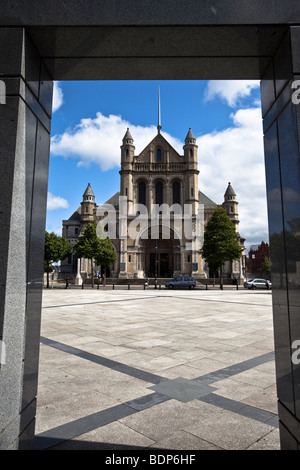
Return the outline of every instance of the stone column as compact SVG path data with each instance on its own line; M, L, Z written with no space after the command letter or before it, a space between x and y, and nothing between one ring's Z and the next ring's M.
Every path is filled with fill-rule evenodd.
M300 449L300 351L297 355L297 343L300 339L300 285L295 278L297 263L300 259L300 243L299 232L300 208L300 101L297 89L300 91L300 70L300 26L292 26L288 30L280 46L277 50L261 83L262 106L264 138L267 191L271 261L272 269L274 330L277 382L278 403L281 445L281 449Z
M81 258L78 258L77 261L77 271L75 281L75 285L82 285L82 279L80 271L81 273Z
M41 307L42 293L44 242L48 175L48 169L52 99L52 81L34 46L30 41L23 28L0 28L0 61L1 83L5 84L6 99L4 104L0 104L0 162L1 166L0 179L0 266L0 340L5 346L5 360L0 365L0 449L29 449L33 447L38 370Z

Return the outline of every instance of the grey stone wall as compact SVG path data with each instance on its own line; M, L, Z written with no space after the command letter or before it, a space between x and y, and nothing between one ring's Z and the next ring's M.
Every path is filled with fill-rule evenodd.
M0 110L0 166L0 218L1 222L0 241L0 338L5 349L5 358L2 357L0 368L0 449L20 449L32 447L37 383L40 320L43 271L43 253L48 175L49 143L50 121L52 102L52 82L35 48L22 28L1 28L0 33L0 62L1 80L5 83L6 99Z

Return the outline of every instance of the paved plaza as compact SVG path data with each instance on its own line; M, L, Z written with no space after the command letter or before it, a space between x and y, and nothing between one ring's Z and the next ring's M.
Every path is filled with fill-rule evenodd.
M114 290L103 286L99 289L43 289L43 300L35 448L61 450L70 449L129 450L158 449L181 450L280 450L278 429L271 292L228 288L220 289L168 290L118 287Z

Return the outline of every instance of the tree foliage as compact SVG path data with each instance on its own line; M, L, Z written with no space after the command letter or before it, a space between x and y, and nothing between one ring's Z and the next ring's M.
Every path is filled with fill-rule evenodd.
M65 237L61 237L57 235L53 232L49 233L46 230L45 236L44 261L46 266L47 272L47 288L49 288L49 269L52 263L60 261L68 257L71 252L71 248L67 241Z
M271 268L270 259L267 257L265 257L262 263L260 268L261 274L267 276L271 274Z
M220 269L220 284L222 287L222 267L226 261L232 261L240 258L242 250L238 242L237 237L233 224L229 218L225 209L221 207L217 207L207 223L204 235L204 243L201 252L202 256L208 264L210 268L215 270Z
M95 221L87 225L78 241L74 246L75 253L77 258L86 258L92 260L92 286L94 286L94 279L93 266L94 260L97 265L101 265L107 268L116 261L116 254L113 248L111 241L108 237L104 238L103 237L99 238L97 234L97 224Z

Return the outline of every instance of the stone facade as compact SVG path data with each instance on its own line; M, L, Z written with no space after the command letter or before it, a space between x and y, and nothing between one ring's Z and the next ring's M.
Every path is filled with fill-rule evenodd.
M115 216L115 229L110 237L117 255L117 260L108 273L109 278L166 278L181 275L191 275L196 278L208 278L211 274L207 265L201 257L200 250L202 246L205 225L217 205L198 189L198 161L196 140L190 128L187 134L182 156L177 152L162 135L158 124L158 133L139 155L135 155L134 140L128 128L125 134L121 146L120 191L114 195L102 206L96 206L94 193L89 183L83 195L83 199L79 208L69 219L63 221L63 234L71 245L75 244L86 224L95 220L107 230L111 219L107 217L107 210ZM244 239L239 236L238 200L230 182L224 195L223 205L235 227L240 245L244 245ZM61 268L62 273L76 275L78 279L86 279L91 271L89 261L81 259L79 264L73 254L68 260L63 260ZM231 263L225 263L224 276L228 278L242 278L242 264L240 259ZM100 271L102 267L96 267L95 272Z

